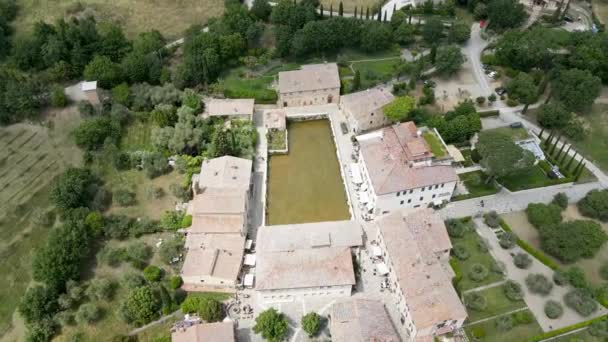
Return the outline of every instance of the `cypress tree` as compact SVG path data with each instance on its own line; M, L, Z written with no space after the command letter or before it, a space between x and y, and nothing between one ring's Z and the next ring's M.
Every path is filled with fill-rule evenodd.
M384 17L383 21L386 22L387 22L387 13L388 12L384 11Z
M574 180L575 182L578 181L581 175L585 168L586 163L583 163L578 171L575 176Z
M575 159L576 155L577 157L578 151L577 153L576 149L574 154L568 163L565 168L567 172L568 171L570 170L570 167L572 163Z
M334 17L333 16L333 4L334 3L330 4L330 18Z
M556 138L555 142L552 147L550 153L551 156L554 156L555 148L556 150L557 144L558 144L561 137L561 135L560 135Z
M343 3L341 0L339 4L338 14L339 16L343 16Z
M556 157L555 158L556 162L558 162L562 152L563 152L563 151L565 147L566 143L563 143Z
M568 149L567 150L563 156L561 161L559 162L562 164L564 163L567 157L569 152L570 152L572 145L569 145Z
M541 128L541 130L538 136L541 141L542 141L542 136L544 132L545 128L543 128L545 127Z
M369 7L367 7L366 10L366 15L365 19L368 20L369 18Z
M357 18L358 10L357 6L355 6L354 13L354 18L356 19Z
M554 131L551 131L549 135L545 141L544 143L544 147L547 149L550 145L551 141L553 137Z
M320 6L320 15L322 19L324 15L324 8L322 4Z
M573 172L573 174L577 175L576 174L581 170L579 170L583 164L583 162L584 158L581 158L579 162L575 168Z
M437 49L437 45L435 44L433 44L431 48L429 56L432 64L435 64L436 58Z
M359 70L356 70L355 73L353 80L352 87L354 92L360 88L361 82L360 78L360 74Z
M397 11L396 6L396 2L393 7L392 15L393 13L393 16L396 11Z
M382 13L380 9L377 14L377 21L380 22L382 21Z

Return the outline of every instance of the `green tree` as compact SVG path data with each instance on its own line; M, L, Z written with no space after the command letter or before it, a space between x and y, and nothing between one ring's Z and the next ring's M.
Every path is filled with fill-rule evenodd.
M592 190L585 195L585 197L578 202L577 206L582 215L593 218L598 219L604 222L608 222L608 190Z
M392 40L392 33L390 27L390 25L373 21L370 21L365 23L362 29L361 36L361 48L366 51L370 52L383 51L387 49L391 46Z
M181 304L181 308L184 313L196 313L204 320L208 322L214 322L222 320L222 312L221 303L215 299L202 296L190 295L184 300L185 301Z
M130 291L125 301L121 305L119 311L123 319L127 322L139 326L146 324L158 317L161 304L160 301L149 286L142 286Z
M471 32L471 28L469 24L465 21L460 20L454 22L451 27L448 33L448 40L452 43L463 43L470 39Z
M529 222L538 229L545 227L552 227L560 223L562 220L561 211L563 210L557 205L552 203L548 204L540 203L531 203L527 205L526 211L527 217Z
M94 195L92 191L92 186L96 183L96 179L87 169L73 168L69 168L62 174L57 177L51 190L50 196L53 203L56 207L62 210L88 206Z
M588 71L576 69L562 70L551 86L553 92L553 96L563 103L567 110L573 111L584 112L589 109L599 94L601 89L601 79L595 76Z
M559 223L560 224L549 229L540 229L541 243L541 248L546 252L564 262L573 262L581 258L592 258L608 239L608 235L604 232L599 224L590 220L577 220ZM576 234L571 233L576 231Z
M48 288L48 287L40 285L36 285L29 288L21 299L18 307L18 311L28 324L40 321L47 318L51 318L59 309L57 302L57 292Z
M51 105L54 107L64 107L67 105L68 101L64 91L64 88L59 85L54 85L51 90Z
M446 46L438 49L435 66L437 71L440 73L450 76L456 73L461 67L465 60L464 56L461 52L459 47L455 46Z
M77 311L75 316L76 322L83 324L90 324L95 322L101 318L101 310L96 304L92 303L85 303L80 306Z
M342 1L340 1L338 10L338 14L341 18L343 15L343 5Z
M482 158L480 163L489 176L488 181L493 179L511 174L518 171L529 169L534 164L534 155L529 151L525 150L511 140L510 136L497 132L486 132L479 133L479 139L476 148Z
M112 141L116 141L119 137L121 130L119 122L116 121L107 116L101 116L88 119L82 122L73 132L74 139L77 145L82 148L88 150L96 150L103 146L103 145L109 137Z
M111 92L112 94L112 99L116 102L125 106L130 106L131 100L131 91L129 87L126 83L122 83L112 88Z
M361 86L361 77L359 69L355 70L355 73L352 84L352 90L355 91L359 90Z
M535 102L538 98L538 88L533 79L529 74L523 72L519 72L517 76L508 82L506 88L508 92L509 97L517 100L525 105L522 111L525 115L529 105Z
M489 26L496 30L503 30L517 27L524 23L527 15L523 4L515 0L491 0L488 5L488 12Z
M272 11L272 7L268 1L269 0L254 0L253 4L251 8L251 13L256 17L261 20L265 21L268 20Z
M281 313L277 312L273 307L262 312L256 317L253 331L257 334L261 334L264 339L270 342L279 342L285 337L288 331L288 324L286 319Z
M444 30L443 24L441 20L437 18L432 17L427 19L424 24L422 28L422 38L429 43L436 43L443 35L443 28Z
M320 317L317 313L313 312L310 312L302 317L301 320L301 324L304 331L308 334L309 338L313 338L318 332L320 328Z
M572 120L573 116L571 111L565 109L565 108L561 103L557 102L553 102L548 104L543 104L538 108L537 115L537 119L541 126L547 128L564 128Z
M396 98L390 103L383 107L383 111L385 116L392 121L397 122L405 120L408 116L411 111L415 108L415 99L409 96L402 96Z
M393 37L394 41L400 44L406 45L415 42L415 26L411 25L404 21L404 22L395 29L393 33Z
M85 67L83 76L86 80L93 81L98 81L99 86L102 88L109 89L120 82L122 78L121 70L119 66L112 61L109 57L99 55L94 57L92 61Z
M106 23L103 27L103 32L100 38L99 45L99 49L98 54L109 57L114 62L119 62L131 48L131 44L124 34L122 28L118 25L110 23Z
M150 265L144 269L144 277L150 282L157 282L161 279L162 275L162 270L156 266Z

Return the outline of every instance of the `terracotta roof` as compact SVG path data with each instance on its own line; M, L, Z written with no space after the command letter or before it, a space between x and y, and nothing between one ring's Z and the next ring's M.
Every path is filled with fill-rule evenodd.
M236 116L234 115L252 116L254 109L254 99L211 99L207 105L207 111L210 116Z
M188 234L186 245L190 246L186 254L186 258L182 267L182 276L187 277L192 277L209 276L234 281L237 279L240 269L244 252L245 238L237 234Z
M349 247L360 246L363 244L362 237L363 232L360 224L355 221L333 221L329 222L325 222L298 224L280 225L260 227L257 234L257 243L256 250L264 252L273 252L325 247Z
M256 289L261 290L289 289L325 286L355 285L355 278L350 247L337 247L335 248L301 249L292 251L278 252L257 252L256 279Z
M422 136L417 134L417 129L413 121L394 125L357 137L361 147L361 151L374 191L378 195L443 183L457 181L458 177L451 166L441 165L426 166L426 164L414 165L419 162L430 161L432 154L428 145Z
M218 158L204 160L201 167L201 172L198 178L198 184L201 189L206 187L227 188L242 188L247 189L249 186L251 178L252 160L230 156L223 156Z
M340 96L340 102L341 106L350 112L356 120L368 120L370 113L379 109L393 101L394 97L390 92L377 88L372 88L367 90Z
M340 87L340 80L338 71L338 67L336 63L326 63L322 64L303 65L300 70L279 72L279 89L280 93L288 93L302 91L309 91L336 88Z
M446 268L450 265L443 265L438 259L436 253L451 249L451 243L444 224L440 217L430 209L410 210L406 209L383 216L375 222L383 237L389 257L393 264L394 271L404 295L414 322L418 329L422 329L444 320L466 318L466 311L451 283L451 275Z
M264 120L264 125L267 129L271 129L286 130L286 114L285 110L281 109L273 109L264 111L264 115L263 122Z
M176 331L172 332L171 339L174 342L235 342L234 324L231 322L221 322L200 324L196 324L186 328L178 328Z
M330 326L332 338L336 341L369 342L399 342L400 338L395 329L382 302L373 300L359 299L355 299L347 301L333 304L331 308L331 319Z

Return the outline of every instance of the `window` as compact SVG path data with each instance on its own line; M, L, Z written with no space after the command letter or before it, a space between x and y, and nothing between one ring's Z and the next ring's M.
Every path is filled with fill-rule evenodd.
M412 199L408 199L407 203L411 203Z
M372 124L372 121L370 120L369 124Z
M374 116L374 113L372 111L371 116Z
M422 187L421 189L422 193L425 189L425 187Z
M413 193L413 189L410 189L409 193L412 194Z
M443 182L441 185L441 188L445 187L444 186Z
M400 200L400 205L403 205L404 203L403 199L401 202Z
M436 189L440 186L438 185L439 184L435 185L435 189Z
M398 198L400 196L400 192L397 192L396 195Z
M437 196L434 194L433 193L432 198L435 198Z

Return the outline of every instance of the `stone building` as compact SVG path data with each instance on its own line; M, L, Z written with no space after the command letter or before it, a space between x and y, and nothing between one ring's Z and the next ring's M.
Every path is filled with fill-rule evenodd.
M318 105L330 103L339 103L341 83L338 71L338 67L336 63L326 63L322 64L303 65L300 70L279 72L279 107L294 107L312 105Z
M340 108L347 118L353 133L359 133L374 129L380 128L389 124L391 122L385 116L382 108L394 100L394 96L390 92L377 88L373 88L346 95L340 96Z

